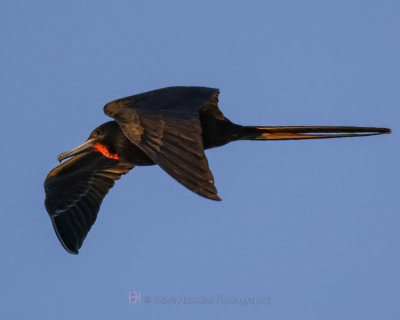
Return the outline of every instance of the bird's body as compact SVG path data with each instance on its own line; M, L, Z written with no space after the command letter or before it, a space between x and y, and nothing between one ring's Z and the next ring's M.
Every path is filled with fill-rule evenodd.
M232 123L221 112L218 107L218 90L204 87L169 87L132 96L110 102L104 108L105 113L116 120L104 123L93 131L86 142L70 151L60 154L58 158L60 162L66 158L73 157L49 172L44 184L46 193L45 205L53 223L57 235L64 248L71 253L77 253L96 218L103 199L116 180L135 166L143 166L157 164L175 179L194 192L210 199L219 200L214 184L214 180L204 153L205 149L217 147L236 140L279 140L348 137L389 133L390 129L366 127L271 127L243 126Z

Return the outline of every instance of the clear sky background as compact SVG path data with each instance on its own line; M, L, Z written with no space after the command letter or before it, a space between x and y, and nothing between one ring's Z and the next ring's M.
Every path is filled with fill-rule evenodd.
M5 319L209 319L400 319L399 147L400 117L400 1L277 1L166 1L127 1L2 1L0 5L1 61L0 81L2 110L1 125L2 167L0 232L0 318ZM78 256L69 255L59 244L44 206L43 182L48 172L57 165L56 155L80 144L96 126L108 120L101 109L106 102L129 95L170 85L199 85L221 88L220 108L233 122L250 125L351 125L392 127L393 135L319 141L239 142L206 152L222 202L212 202L188 191L157 167L136 168L115 185L103 203L96 223L90 232ZM155 297L268 297L269 305L205 304L156 304ZM141 292L141 304L129 303L128 292Z

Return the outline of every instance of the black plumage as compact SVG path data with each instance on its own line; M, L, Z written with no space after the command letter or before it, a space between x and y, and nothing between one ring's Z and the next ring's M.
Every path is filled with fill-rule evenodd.
M66 158L73 157L51 171L48 175L44 184L46 195L45 205L51 219L58 238L66 250L71 253L77 253L95 220L103 199L116 180L136 166L152 165L157 164L176 180L195 193L210 199L219 200L212 176L204 150L223 145L234 140L279 140L329 138L363 136L390 133L390 129L367 127L319 127L311 126L289 127L266 127L237 125L228 120L218 108L218 90L204 87L170 87L139 94L113 101L105 105L104 112L115 120L103 124L93 131L86 142L76 148L58 155L59 162Z

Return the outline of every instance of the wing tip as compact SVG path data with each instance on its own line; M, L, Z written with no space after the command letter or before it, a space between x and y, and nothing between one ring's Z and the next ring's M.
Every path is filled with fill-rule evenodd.
M53 227L58 239L65 250L69 253L74 255L78 255L80 247L79 247L77 243L71 243L71 245L68 245L63 238L60 233L59 229L55 220L55 217L51 217L51 219Z
M74 255L78 255L79 254L79 250L74 251L67 247L63 244L64 249L69 253Z
M190 190L201 196L208 199L216 201L222 201L222 200L218 195L216 192L210 192L198 191Z
M208 198L215 201L222 201L222 199L216 194L211 197Z

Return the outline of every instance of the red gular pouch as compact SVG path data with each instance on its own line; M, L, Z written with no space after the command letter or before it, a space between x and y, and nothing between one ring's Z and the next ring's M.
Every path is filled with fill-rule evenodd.
M98 143L99 144L94 145L93 147L95 150L100 152L105 156L109 158L115 159L119 159L119 158L118 154L112 154L108 151L107 147L103 145Z

